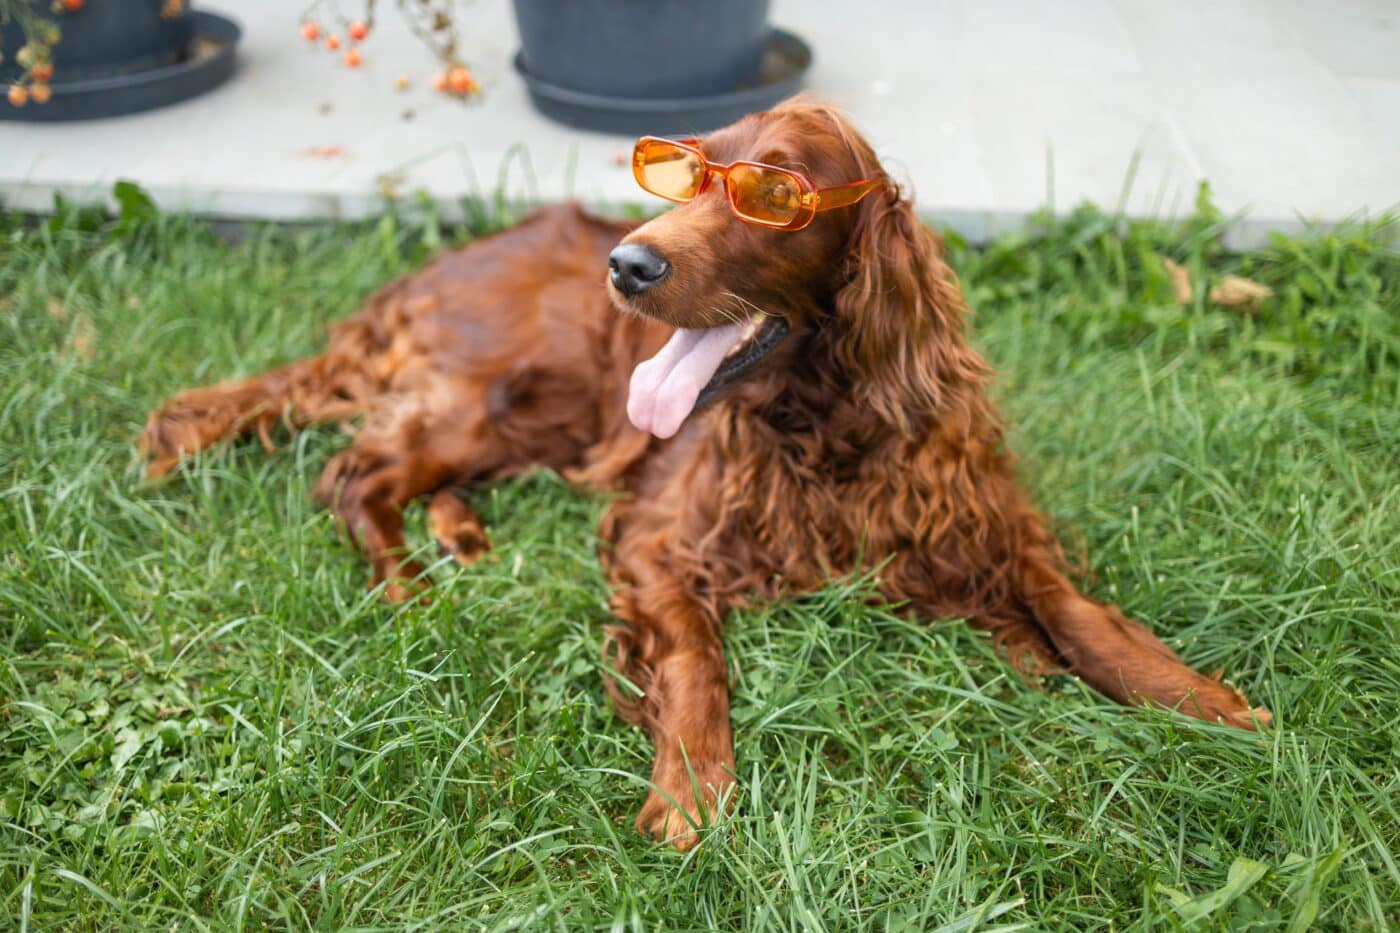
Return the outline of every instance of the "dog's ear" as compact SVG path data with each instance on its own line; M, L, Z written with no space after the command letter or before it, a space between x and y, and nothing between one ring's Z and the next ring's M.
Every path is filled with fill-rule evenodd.
M941 257L941 245L933 233L918 220L911 201L893 188L868 195L862 202L846 258L845 282L835 297L835 354L852 379L857 401L907 434L986 382L987 367L968 346L964 333L966 311L955 276Z

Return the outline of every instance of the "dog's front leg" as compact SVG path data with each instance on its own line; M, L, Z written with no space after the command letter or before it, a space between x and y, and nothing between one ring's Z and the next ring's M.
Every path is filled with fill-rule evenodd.
M630 683L609 685L621 716L647 727L656 746L650 790L636 822L639 830L685 851L699 842L697 830L713 822L734 786L734 768L727 679L718 619L677 582L660 577L619 589L612 600L616 616L625 624L609 629L609 643L616 672Z

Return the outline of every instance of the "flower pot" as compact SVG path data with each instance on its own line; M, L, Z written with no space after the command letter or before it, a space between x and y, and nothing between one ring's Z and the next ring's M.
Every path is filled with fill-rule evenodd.
M52 51L54 66L50 101L16 107L0 98L0 121L51 122L99 119L167 106L214 90L236 71L236 50L242 31L235 21L206 11L187 11L168 19L160 16L162 0L94 0L78 12L57 17L63 35ZM23 40L23 31L13 22L4 27L5 66L0 66L0 85L20 76L11 59ZM50 0L40 0L45 10Z
M160 0L95 0L72 12L52 13L52 0L30 0L30 6L54 22L61 31L61 39L51 50L55 72L69 79L108 77L175 64L192 38L192 24L187 5L175 16L163 16L164 3ZM13 78L21 72L14 60L14 53L26 40L18 22L12 21L0 29L0 47L5 50L5 63L0 66L0 78Z
M525 80L534 104L544 115L573 126L618 133L702 131L721 126L752 110L763 109L797 89L812 57L809 48L796 37L768 26L769 0L513 0L521 44L515 66Z
M514 9L521 39L523 68L543 82L585 93L625 97L679 97L708 95L732 91L758 79L767 27L769 0L515 0Z

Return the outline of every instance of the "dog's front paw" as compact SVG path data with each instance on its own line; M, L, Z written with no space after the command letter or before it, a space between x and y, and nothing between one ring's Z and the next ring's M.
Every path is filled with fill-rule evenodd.
M680 851L687 851L700 842L699 830L713 826L719 813L729 805L735 783L728 766L718 765L704 768L696 768L693 775L683 768L668 774L664 780L653 779L655 785L648 795L635 822L638 830L660 842L668 843Z
M1254 731L1272 723L1272 713L1265 707L1252 707L1242 692L1222 681L1223 671L1218 671L1208 676L1187 670L1185 682L1181 684L1182 699L1174 705L1181 713L1210 722L1220 723L1244 730Z

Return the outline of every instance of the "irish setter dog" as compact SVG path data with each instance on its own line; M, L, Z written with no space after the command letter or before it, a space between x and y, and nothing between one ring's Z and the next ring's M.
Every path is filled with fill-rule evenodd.
M721 624L731 606L815 589L840 576L874 568L882 595L925 617L960 617L991 633L1017 667L1071 672L1117 702L1158 706L1248 729L1271 718L1227 685L1194 671L1145 627L1078 591L1066 576L1058 545L1017 484L999 418L988 397L989 365L968 345L964 301L937 239L917 218L911 201L891 182L859 203L823 213L797 232L740 223L718 186L640 226L595 219L573 206L546 207L509 230L478 240L383 288L333 333L326 352L256 377L180 393L152 413L141 440L154 476L223 439L289 424L361 419L353 443L328 462L315 494L346 523L391 601L416 596L424 569L406 559L402 511L424 498L432 534L455 559L468 564L490 546L481 521L461 496L462 489L545 466L585 488L619 492L601 524L615 622L603 639L608 658L641 694L609 687L621 717L647 727L656 747L651 789L636 821L640 829L686 849L735 780ZM699 144L710 161L754 160L804 171L821 187L885 175L868 143L831 107L799 98L706 136Z

